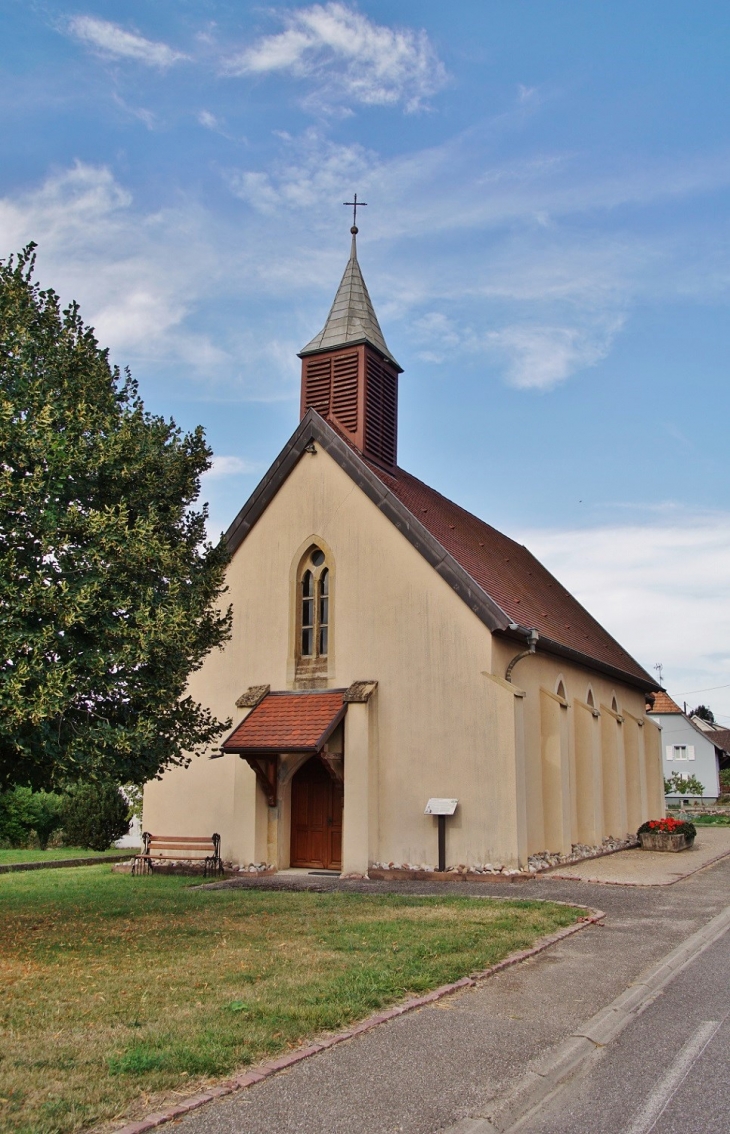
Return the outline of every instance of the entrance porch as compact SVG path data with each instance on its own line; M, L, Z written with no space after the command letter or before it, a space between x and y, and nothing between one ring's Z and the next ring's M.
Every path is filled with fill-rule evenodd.
M252 687L237 703L247 713L221 747L221 756L234 752L250 766L256 777L256 827L265 831L266 860L278 870L293 868L338 871L347 876L365 876L371 859L370 830L375 827L373 812L376 802L374 787L371 716L375 711L374 697L377 682L356 682L345 690L290 691L272 692L268 686Z

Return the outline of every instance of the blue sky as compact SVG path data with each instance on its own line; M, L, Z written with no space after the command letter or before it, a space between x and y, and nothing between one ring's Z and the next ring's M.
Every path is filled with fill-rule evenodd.
M8 0L2 5L0 256L36 239L41 280L80 304L117 363L133 368L147 405L188 427L202 422L217 456L205 485L215 530L225 527L298 422L298 350L321 328L348 255L351 193L369 202L360 222L359 259L390 348L402 365L400 459L403 466L532 548L647 667L663 661L665 683L680 700L707 700L730 722L730 520L727 449L730 270L730 9L727 4L508 0L271 4L193 0L62 4Z

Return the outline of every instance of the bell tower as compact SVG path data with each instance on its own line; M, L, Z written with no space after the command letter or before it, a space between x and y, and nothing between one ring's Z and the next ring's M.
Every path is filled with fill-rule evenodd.
M342 434L366 457L385 469L393 472L397 463L398 375L403 371L388 349L372 305L357 258L356 237L359 229L353 223L351 254L324 327L302 350L301 417L312 407Z

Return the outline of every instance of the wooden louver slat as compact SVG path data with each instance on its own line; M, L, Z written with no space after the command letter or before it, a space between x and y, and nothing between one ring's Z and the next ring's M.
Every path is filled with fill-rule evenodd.
M332 412L338 423L351 433L356 433L358 425L358 355L356 351L350 354L336 356L333 361L332 404Z
M397 440L397 377L394 371L368 351L367 356L367 388L365 426L365 449L368 454L388 466L393 467L396 462Z
M303 359L302 415L312 408L327 419L363 453L385 467L393 470L397 460L397 414L398 376L396 368L387 360L381 357L366 344Z
M305 394L306 408L312 407L325 418L330 414L332 375L332 360L328 357L324 358L314 358L307 361L305 379Z

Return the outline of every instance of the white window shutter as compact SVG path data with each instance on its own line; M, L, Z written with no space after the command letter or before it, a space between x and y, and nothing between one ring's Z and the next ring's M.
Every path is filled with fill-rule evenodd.
M695 749L693 745L687 747L687 754L689 760L695 760Z
M667 744L666 749L666 757L667 761L673 761L673 757L674 751L673 746Z

